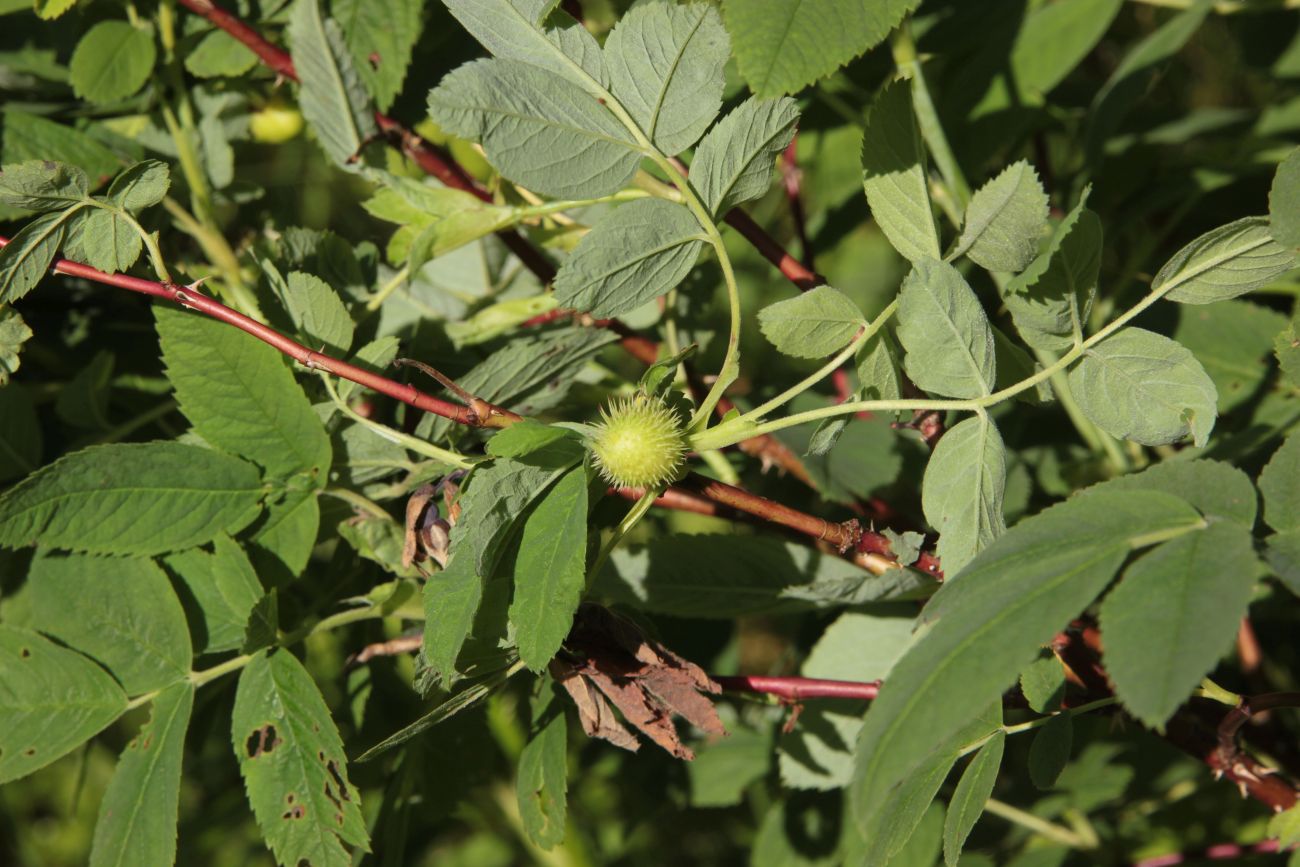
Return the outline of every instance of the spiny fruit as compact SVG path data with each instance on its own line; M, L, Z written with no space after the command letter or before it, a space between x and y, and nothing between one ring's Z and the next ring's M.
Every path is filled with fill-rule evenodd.
M591 445L596 464L606 480L621 488L651 488L668 483L676 478L682 466L687 449L687 442L679 416L661 400L640 394L629 398L615 398L602 413L602 422L596 426L596 432Z

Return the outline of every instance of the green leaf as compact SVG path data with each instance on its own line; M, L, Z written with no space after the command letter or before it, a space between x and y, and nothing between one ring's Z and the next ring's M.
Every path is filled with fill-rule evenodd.
M90 858L90 867L125 867L144 864L173 864L176 857L177 824L184 741L194 701L195 687L187 681L167 688L153 700L151 718L125 748L100 805Z
M1217 415L1217 394L1213 383L1190 351L1167 337L1129 326L1088 349L1080 363L1068 375L1069 386L1084 414L1104 431L1116 437L1154 446L1172 443L1190 434L1196 447L1206 444Z
M1037 255L1039 241L1047 225L1048 197L1034 169L1027 160L1021 160L1007 167L1003 172L976 191L967 207L963 228L955 249L948 258L952 259L963 254L982 267L991 271L1014 272L1023 270Z
M1153 490L1171 494L1185 500L1211 521L1231 521L1248 530L1256 524L1257 496L1249 477L1241 470L1223 462L1204 460L1178 460L1156 464L1140 472L1119 477L1087 490L1086 494L1098 491Z
M48 20L56 19L75 6L79 0L35 0L33 6L36 13L41 19Z
M1270 189L1269 204L1270 231L1274 240L1281 246L1294 249L1300 248L1300 148L1296 148L1278 166Z
M1152 280L1152 292L1164 292L1167 299L1188 304L1208 304L1237 297L1260 287L1296 265L1295 253L1281 246L1270 237L1268 220L1263 217L1247 217L1210 231L1185 246L1164 265Z
M789 299L769 305L759 312L760 327L764 334L781 353L801 358L820 358L832 355L847 346L867 324L864 316L856 304L841 292L827 285L823 285Z
M273 587L259 598L250 611L244 630L242 641L239 648L242 654L252 654L276 645L279 635L279 614L278 591Z
M893 400L901 398L901 381L893 344L885 331L881 330L874 335L858 350L856 358L856 370L859 381L859 387L865 400Z
M250 613L264 592L251 564L240 545L226 535L218 535L214 540L212 554L195 547L170 555L164 561L165 566L173 573L185 588L183 600L193 604L190 614L190 632L194 639L196 653L211 653L235 649L241 646Z
M112 211L96 208L80 215L80 219L73 222L69 242L80 250L80 258L93 267L110 274L127 270L138 259L142 249L142 240L132 223Z
M81 38L72 54L69 66L70 82L77 97L96 103L111 103L132 96L146 83L153 69L156 58L156 49L152 30L134 26L126 21L111 20L98 23Z
M1136 44L1125 56L1095 96L1089 113L1084 148L1092 161L1100 156L1103 144L1116 132L1124 118L1148 91L1150 82L1163 64L1177 54L1200 26L1213 7L1213 0L1196 0L1191 6L1171 18Z
M1300 388L1300 313L1294 315L1287 327L1277 334L1274 343L1274 353L1277 358L1282 375L1281 380L1296 388Z
M320 484L324 483L331 461L330 443L321 423L279 353L247 333L204 316L157 306L154 310L167 375L174 388L182 410L200 435L212 444L260 463L272 477L285 477L301 472L313 473Z
M1004 444L995 424L985 415L978 415L963 421L946 432L935 447L926 469L922 485L922 505L927 521L939 532L938 553L948 577L956 576L970 559L1005 531L1003 508L1006 477L1006 454Z
M336 355L345 355L353 342L355 325L337 292L317 276L299 271L292 271L287 276L287 288L284 298L287 308L296 328L308 344Z
M319 0L296 0L290 13L287 31L292 51L292 59L300 81L299 106L304 118L314 131L327 155L340 167L350 167L362 147L377 131L365 88L354 66L337 23L322 17Z
M603 54L596 40L585 28L565 14L552 12L557 4L556 0L442 0L454 17L486 48L496 56L537 67L576 83L596 95L595 86L608 83ZM542 20L556 22L558 26L548 28L541 25Z
M520 658L532 671L542 671L554 656L569 633L585 585L587 542L587 473L583 467L576 467L565 474L535 505L524 520L514 572L514 594L508 614L514 627Z
M666 293L677 286L689 273L705 243L705 236L694 216L682 205L658 199L643 199L618 207L584 236L559 270L554 283L555 298L559 305L590 313L598 317L610 317L624 314Z
M1291 808L1275 814L1269 821L1267 832L1270 838L1278 839L1280 849L1285 849L1300 845L1300 806L1292 806Z
M1058 713L1048 719L1047 723L1036 732L1030 747L1028 759L1028 769L1031 780L1037 788L1044 791L1053 789L1069 761L1073 742L1073 727L1072 716L1067 713Z
M530 736L519 757L516 793L525 834L536 845L548 851L564 840L567 806L567 738L564 705L556 695L553 681L547 676L539 680L538 692L532 698Z
M706 4L643 3L630 9L614 27L605 44L605 55L610 77L610 90L657 149L671 157L696 143L720 111L724 84L723 67L729 54L729 40L716 7Z
M919 4L920 0L804 0L795 4L782 0L729 0L724 6L725 23L731 35L740 72L753 91L760 96L770 96L797 91L832 72L879 43Z
M162 201L170 187L170 170L166 163L155 160L145 160L134 164L115 178L108 190L108 197L121 207L133 213Z
M874 219L894 247L904 258L914 262L922 258L940 259L941 255L939 235L930 201L925 152L914 114L910 82L897 80L888 84L876 97L866 120L861 157L864 190Z
M10 382L13 373L17 372L21 364L20 353L22 347L34 334L17 311L6 306L0 306L0 388L7 386Z
M751 98L730 112L706 134L697 149L690 169L689 180L712 215L720 217L737 205L760 196L768 190L776 157L783 152L793 137L799 116L796 103L788 98L765 100Z
M772 745L770 732L734 726L728 729L726 737L707 744L686 767L690 783L690 806L695 808L734 807L742 803L746 790L751 784L767 775L772 761Z
M1276 451L1259 476L1258 486L1264 500L1264 517L1269 526L1280 532L1300 530L1300 488L1296 483L1300 478L1300 434L1292 433Z
M40 166L49 166L52 162L62 163L64 172L96 178L114 175L121 168L121 160L119 156L86 131L11 107L5 107L0 112L3 123L3 155L7 162L33 161ZM85 196L87 185L83 176L79 191L64 190L75 199ZM66 207L69 201L28 209L37 210ZM0 179L0 201L6 198L6 183ZM9 171L14 166L6 166L5 171Z
M37 217L12 237L0 251L0 303L10 303L21 298L33 289L48 272L64 241L68 212L56 212Z
M0 389L0 482L30 473L40 465L42 450L41 431L33 403L27 391L14 383Z
M97 445L68 455L44 467L0 495L0 547L19 547L38 542L47 547L103 554L154 555L207 543L223 531L235 532L251 520L263 491L258 471L252 464L211 450L172 442Z
M583 88L565 78L516 61L491 58L466 64L451 72L429 95L429 114L446 132L481 143L490 162L507 178L534 191L559 198L584 198L608 195L625 187L638 167L642 153L628 131Z
M1162 544L1136 561L1101 606L1100 616L1107 671L1124 706L1146 725L1159 729L1231 648L1259 573L1250 532L1241 525L1224 522Z
M1266 540L1265 555L1267 562L1277 576L1293 593L1300 596L1300 529L1270 535Z
M950 397L975 398L991 394L996 380L995 346L987 317L976 296L961 275L949 264L931 259L919 259L904 281L899 298L897 337L905 349L904 367L912 381L922 390Z
M946 581L924 609L918 637L894 667L867 715L858 742L853 794L855 819L862 830L887 807L895 792L928 756L1013 683L1017 675L1051 637L1105 588L1133 548L1200 526L1203 518L1181 499L1157 492L1096 493L1052 507L1010 529L975 558L956 580Z
M583 459L583 446L573 431L560 427L544 424L530 419L526 419L497 432L488 442L486 450L492 457L511 458L536 466L571 466Z
M892 570L884 576L873 576L838 557L823 554L802 545L759 536L665 535L642 546L616 549L595 583L595 591L616 601L649 612L679 617L712 619L855 605L897 598L908 598L933 586L933 580L910 570Z
M257 548L270 554L278 560L293 577L301 575L306 566L316 542L320 523L320 509L316 490L299 491L289 490L281 501L272 504L268 507L265 519L258 527L251 541Z
M1215 385L1218 396L1218 413L1222 415L1249 402L1271 372L1268 360L1276 336L1286 325L1285 316L1273 310L1242 300L1232 300L1213 304L1183 307L1179 311L1177 326L1171 337L1189 349L1202 365Z
M944 862L951 867L956 867L966 840L983 811L985 805L993 790L1004 753L1006 734L999 730L976 754L963 771L950 801L945 820L943 846Z
M1048 250L1009 284L1004 299L1021 336L1031 347L1052 352L1060 352L1082 339L1084 324L1096 293L1102 253L1102 227L1099 216L1084 207L1086 193L1057 228Z
M351 54L354 69L364 83L380 111L387 111L401 91L415 45L421 35L423 0L334 0L331 7Z
M105 728L126 709L127 696L109 674L86 657L28 630L0 624L0 717L0 784L18 779L53 762Z
M483 597L484 578L480 576L467 542L468 532L453 529L450 559L444 568L430 576L424 585L423 598L426 615L421 654L428 667L440 676L444 685L450 687L457 673L456 663L462 648L469 637Z
M902 852L920 825L936 795L960 754L999 730L1002 720L1000 706L991 705L921 761L912 774L893 790L891 799L876 813L860 818L859 828L866 842L866 858L862 863L868 867L887 867ZM944 822L940 821L936 830L936 842L930 859L919 863L934 863L939 853L939 839Z
M400 340L395 336L389 335L374 340L361 347L350 359L351 363L375 373L380 373L393 362L400 347ZM339 380L335 389L342 399L347 400L363 386L348 380Z
M88 181L85 173L81 168L46 159L34 159L5 165L0 173L0 201L17 208L39 212L66 208L84 201L88 196ZM6 111L5 118L6 135L13 120ZM7 141L4 153L8 156L11 148Z
M1066 685L1063 663L1054 653L1048 650L1043 650L1039 657L1019 674L1020 687L1030 708L1041 714L1051 713L1060 709Z
M314 867L348 867L353 861L343 842L369 852L367 829L360 808L360 793L348 781L342 743L328 708L311 676L299 661L286 649L258 653L240 675L232 716L232 741L252 810L272 852L281 864L311 863Z
M258 63L258 57L252 50L221 29L213 29L203 36L196 46L184 55L184 63L186 70L199 78L228 77L238 77L252 69Z
M28 574L27 586L32 606L31 626L101 663L122 685L129 695L138 695L173 684L189 675L192 653L185 613L165 574L149 558L94 557L80 554L61 555L45 552L35 558Z

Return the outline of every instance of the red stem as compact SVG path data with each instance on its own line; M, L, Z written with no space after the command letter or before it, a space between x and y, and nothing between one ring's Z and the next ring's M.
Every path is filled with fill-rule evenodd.
M816 698L870 700L877 696L881 681L859 682L799 677L737 676L710 676L711 678L726 691L773 695L790 702Z
M798 137L796 133L781 157L781 176L802 254L802 263L811 271L814 267L814 254L807 231L805 213L802 202L801 193L802 174L798 166L797 157L797 143Z
M1210 860L1235 860L1258 854L1266 854L1279 852L1278 840L1265 840L1252 845L1241 845L1234 843L1224 843L1211 846L1199 852L1187 853L1175 853L1147 858L1134 863L1132 867L1171 867L1191 861Z

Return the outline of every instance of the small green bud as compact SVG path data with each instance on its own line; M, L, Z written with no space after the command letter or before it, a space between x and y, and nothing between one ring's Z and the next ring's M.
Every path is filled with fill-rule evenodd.
M596 464L604 478L614 485L624 488L651 488L669 483L679 475L688 448L680 417L660 399L637 395L630 398L615 398L602 413L602 422L596 426L597 431L591 445Z

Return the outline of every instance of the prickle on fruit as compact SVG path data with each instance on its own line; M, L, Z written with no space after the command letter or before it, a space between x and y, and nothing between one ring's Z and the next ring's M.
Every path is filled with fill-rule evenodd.
M614 398L604 410L591 444L596 466L607 481L621 488L653 488L672 482L680 474L688 447L681 419L676 412L660 399L639 394L629 398Z

